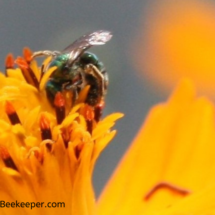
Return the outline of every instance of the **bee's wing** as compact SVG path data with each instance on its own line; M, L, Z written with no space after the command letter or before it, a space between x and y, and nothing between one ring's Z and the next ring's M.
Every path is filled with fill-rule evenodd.
M62 53L70 53L70 59L68 64L72 64L83 52L93 46L98 45L102 45L109 41L110 40L112 36L111 32L102 30L100 30L95 32L94 32L83 36L70 45L64 49Z

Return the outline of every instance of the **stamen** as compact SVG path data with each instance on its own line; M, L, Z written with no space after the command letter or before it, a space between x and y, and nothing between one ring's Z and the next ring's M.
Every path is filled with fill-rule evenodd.
M45 139L47 140L43 140L41 143L41 145L45 145L45 147L49 150L47 151L51 151L52 150L52 146L54 142L55 141L53 141L50 139Z
M7 101L5 103L5 111L12 125L21 124L20 120L14 108L14 107L11 102Z
M6 167L12 168L13 169L17 171L18 171L18 170L15 164L8 151L6 147L2 145L0 145L0 157L3 161Z
M65 100L61 92L59 92L55 95L55 99L54 101L56 116L58 125L59 124L61 124L65 117Z
M94 112L93 107L92 107L88 105L86 105L85 108L85 118L90 121L92 121L93 120L95 116Z
M148 192L144 198L145 201L149 200L153 195L155 193L160 189L168 189L173 192L183 196L185 196L191 193L190 192L190 191L183 188L181 188L172 184L171 184L167 182L161 182L159 183L152 188L154 189L152 189Z
M50 123L48 119L45 114L41 114L40 121L41 137L42 140L52 139L52 135L50 127Z
M84 115L84 116L86 120L87 125L87 129L90 134L92 134L93 128L94 116L95 118L94 110L92 106L86 104L85 106Z
M64 142L65 148L68 148L69 141L70 139L70 132L69 134L68 129L62 128L61 131L62 131L61 136L62 134L62 138Z
M74 151L75 149L75 155L77 159L80 157L80 154L83 147L83 144L79 144L75 147Z
M43 162L43 154L41 152L39 147L34 147L30 149L26 157L27 159L33 154L37 160L41 163Z
M87 127L87 131L91 134L92 134L93 128L93 121L87 120L86 119Z
M95 112L95 117L94 117L97 123L101 118L103 109L104 109L104 106L105 104L103 100L95 107L94 114Z
M27 47L26 46L23 50L23 54L24 58L29 65L32 59L32 51Z
M29 66L27 62L21 57L17 57L17 60L16 58L15 62L21 69L28 69Z
M30 67L26 60L21 57L17 57L17 60L16 58L15 63L19 66L26 81L28 83L34 86L38 89L39 87L39 82L36 77L34 73Z
M44 63L41 67L41 73L40 82L44 74Z
M13 69L14 67L14 58L12 54L11 53L7 55L5 61L5 65L6 75L7 73L7 69Z

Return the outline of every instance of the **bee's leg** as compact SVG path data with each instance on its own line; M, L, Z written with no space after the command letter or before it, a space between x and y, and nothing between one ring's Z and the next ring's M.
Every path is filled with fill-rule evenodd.
M100 120L104 106L104 96L106 93L108 82L108 77L106 72L103 72L103 73L95 66L91 64L90 64L86 66L85 71L86 74L90 74L91 75L96 79L97 83L96 85L98 86L99 96L97 100L95 105L93 105L94 107L94 111L95 115L94 119L98 122Z
M61 53L57 51L53 51L45 50L43 51L38 51L33 53L32 58L33 60L35 57L46 56L50 56L54 57L60 54Z
M101 100L99 104L96 105L94 109L95 117L94 117L97 123L99 121L102 115L103 110L104 108L104 104L105 106L104 100Z
M88 64L87 66L86 64L85 71L86 73L91 75L95 77L98 82L100 94L102 99L106 92L106 90L104 77L103 75L97 67L92 64Z
M54 106L54 102L55 96L57 93L57 92L61 92L61 85L60 85L52 80L49 80L46 85L45 89L46 91L47 97L52 106Z
M107 70L102 70L104 71L101 71L103 77L104 83L104 88L105 92L104 92L106 95L107 88L109 83L109 79L108 74L106 71Z

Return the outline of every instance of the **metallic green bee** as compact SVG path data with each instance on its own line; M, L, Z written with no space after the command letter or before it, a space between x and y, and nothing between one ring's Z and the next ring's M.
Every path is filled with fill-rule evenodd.
M53 106L54 104L54 99L57 92L72 91L73 95L73 102L75 102L81 89L90 84L90 88L85 102L91 106L95 107L102 99L106 93L108 82L108 75L104 67L103 63L99 61L99 60L95 54L88 52L84 52L88 49L93 46L100 45L104 44L112 38L111 32L107 31L100 30L83 36L70 45L61 52L57 51L52 51L46 50L42 51L34 52L32 58L39 56L51 56L52 58L49 64L43 69L43 73L47 72L49 68L55 66L57 67L50 76L48 81L45 87L48 99Z

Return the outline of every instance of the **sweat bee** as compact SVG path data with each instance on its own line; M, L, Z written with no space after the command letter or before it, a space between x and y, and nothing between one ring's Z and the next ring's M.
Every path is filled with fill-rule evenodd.
M93 107L99 104L104 97L106 93L108 84L108 75L102 62L98 58L95 54L85 51L93 46L103 45L111 39L112 35L109 31L100 30L89 34L84 35L67 47L61 52L57 51L51 51L47 50L34 52L32 58L40 56L51 56L50 62L43 70L43 75L52 67L56 67L56 68L49 77L47 82L45 86L47 97L51 105L54 105L54 100L56 93L66 91L71 91L73 95L73 102L75 102L81 89L88 85L90 86L86 99L85 103Z

